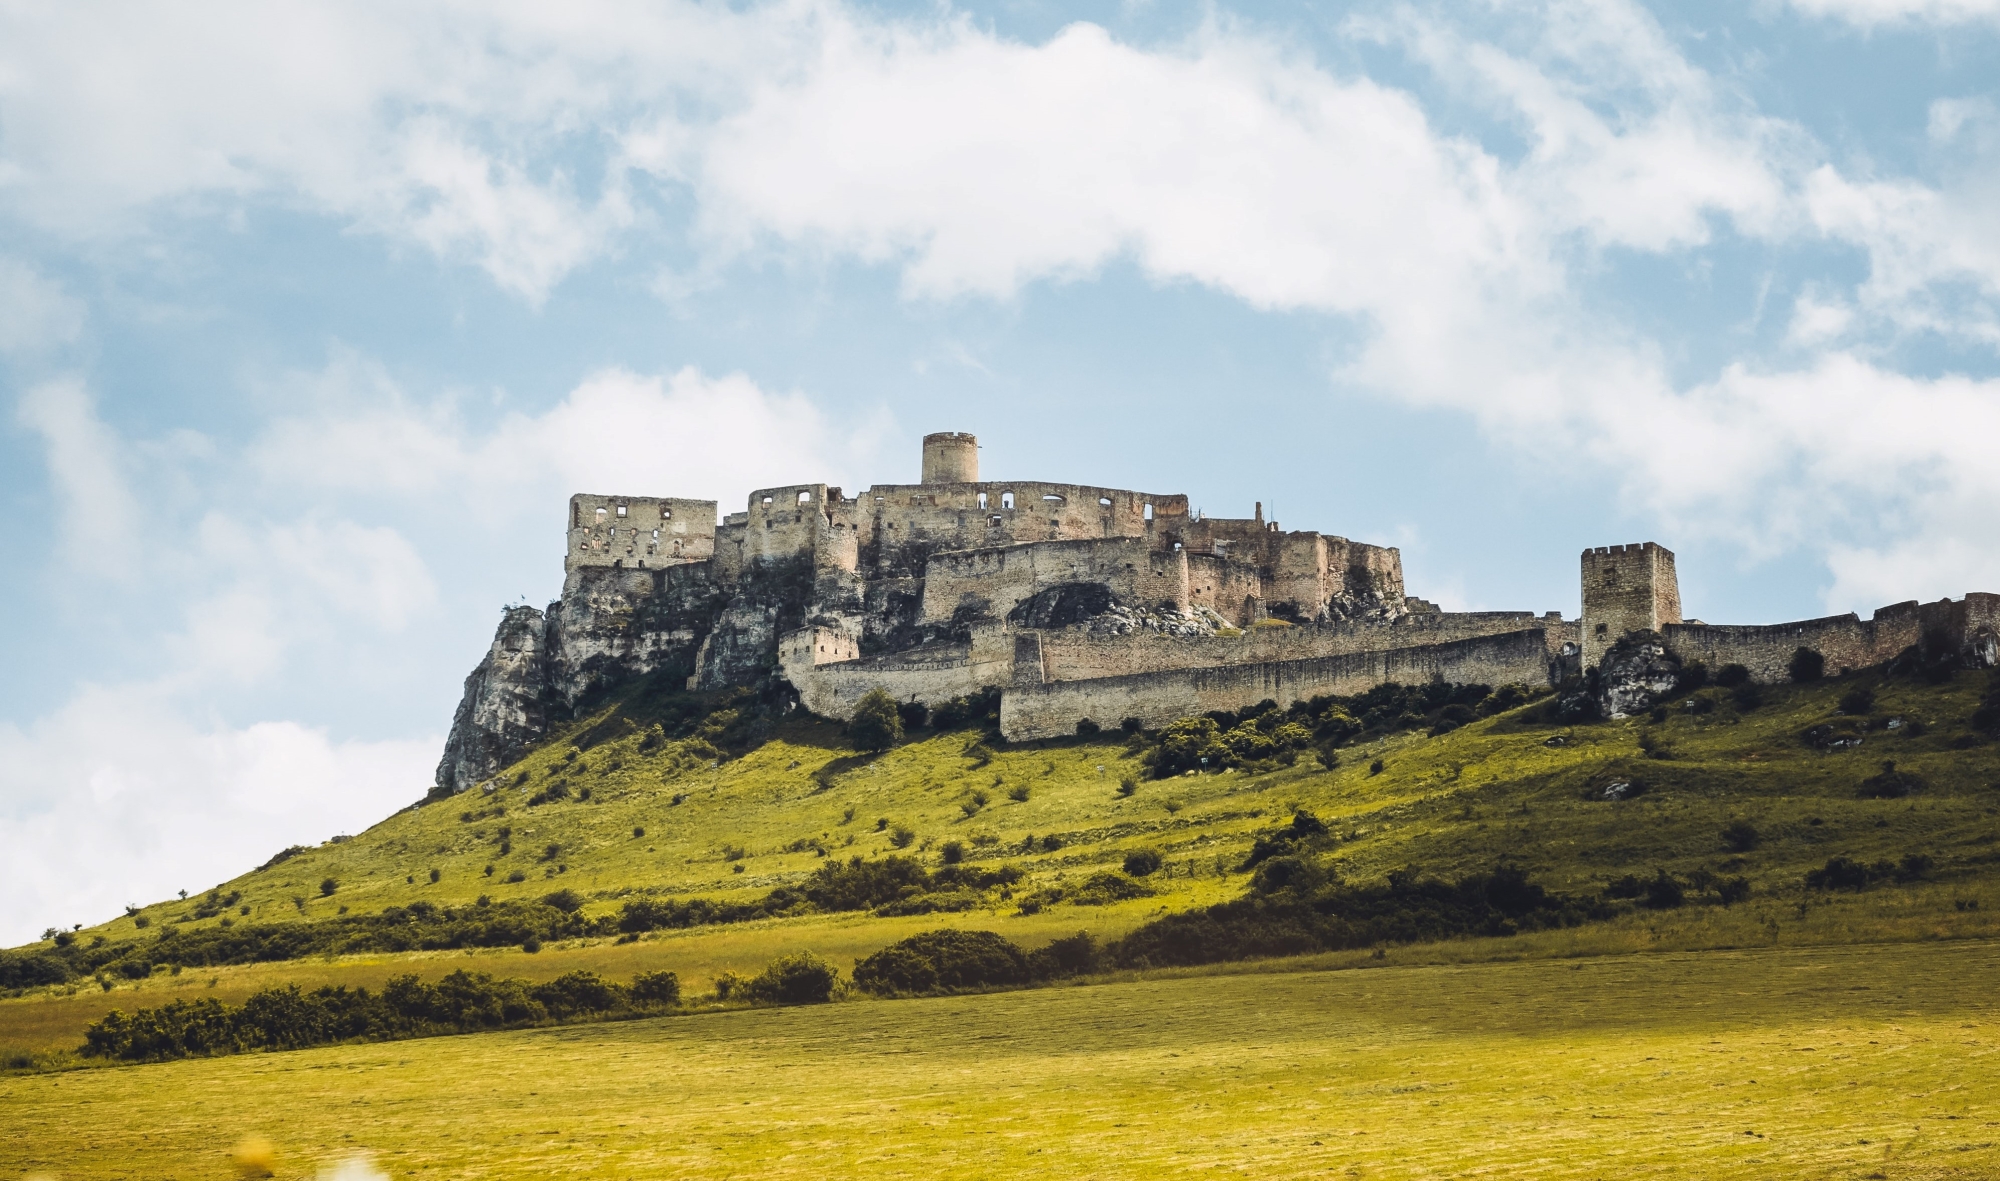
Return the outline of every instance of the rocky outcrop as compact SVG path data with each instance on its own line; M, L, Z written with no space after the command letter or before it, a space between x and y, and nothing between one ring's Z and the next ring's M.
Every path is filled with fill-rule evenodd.
M527 606L507 609L488 653L467 680L436 776L432 796L445 796L473 787L514 761L599 692L659 670L690 670L723 602L709 581L706 562L658 570L583 567L567 576L563 597L543 612Z
M696 655L724 602L711 581L706 562L658 569L581 568L566 576L563 598L550 606L550 685L563 706L572 710L596 692L654 671L679 666L692 671Z
M1622 638L1606 652L1598 668L1598 704L1601 717L1616 719L1643 713L1673 694L1680 682L1683 668L1680 658L1667 650L1659 635L1649 631L1635 631Z
M506 609L489 651L468 678L436 775L432 796L446 796L471 788L518 758L548 730L550 695L546 655L546 621L542 611L525 606Z

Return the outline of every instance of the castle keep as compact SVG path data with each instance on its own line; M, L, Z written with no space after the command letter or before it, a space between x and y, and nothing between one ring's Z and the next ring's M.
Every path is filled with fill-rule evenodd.
M1285 531L1258 508L1248 520L1191 515L1187 496L1033 481L981 481L976 438L951 431L924 437L920 483L875 485L854 495L821 483L752 491L744 510L719 517L717 502L652 496L579 494L570 498L563 595L546 610L509 608L487 657L469 679L437 778L441 790L463 790L504 766L594 690L665 669L701 690L782 677L812 713L843 719L871 688L931 707L990 688L1001 691L1001 733L1011 741L1073 734L1084 719L1110 729L1131 718L1150 728L1206 711L1355 693L1389 681L1554 685L1600 664L1626 634L1650 631L1684 659L1744 664L1759 681L1781 680L1800 646L1822 653L1829 673L1886 661L1914 645L1945 646L1970 663L1994 664L2000 596L1881 608L1867 623L1849 615L1770 626L1723 627L1683 621L1673 553L1651 542L1583 551L1581 619L1518 612L1445 612L1406 593L1398 550L1311 531Z

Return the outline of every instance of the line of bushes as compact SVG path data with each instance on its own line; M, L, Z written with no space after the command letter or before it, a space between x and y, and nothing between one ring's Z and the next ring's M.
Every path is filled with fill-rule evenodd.
M590 971L574 971L540 984L457 970L432 985L411 974L391 979L378 994L361 987L327 986L308 992L295 984L262 989L235 1006L210 998L182 1000L128 1014L115 1010L88 1027L82 1054L89 1058L146 1061L262 1050L283 1050L343 1042L391 1040L594 1020L615 1020L660 1015L682 1009L681 983L673 972L640 972L628 985L609 981ZM770 1005L826 1003L840 990L839 972L815 955L800 953L782 957L751 978L726 974L717 981L714 1001Z
M845 863L830 861L820 866L802 886L777 887L760 900L736 903L700 898L641 898L627 900L612 925L627 934L801 914L870 911L880 915L902 915L966 909L985 900L980 891L1013 885L1024 876L1018 868L1004 865L990 870L956 863L931 872L915 859L892 855L875 862L856 857Z

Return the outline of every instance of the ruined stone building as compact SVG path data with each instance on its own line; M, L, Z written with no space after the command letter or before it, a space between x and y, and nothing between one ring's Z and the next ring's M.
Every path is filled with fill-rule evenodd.
M990 688L1000 690L1002 736L1015 741L1074 733L1083 718L1109 728L1134 717L1148 728L1207 711L1356 693L1387 681L1551 685L1594 665L1628 632L1653 631L1689 659L1744 664L1758 680L1780 680L1799 646L1823 652L1830 672L1882 662L1925 638L1959 645L1969 661L1993 664L2000 596L1882 608L1866 623L1851 615L1769 626L1724 627L1683 620L1672 553L1650 542L1583 551L1581 619L1525 612L1446 612L1406 593L1398 550L1311 531L1286 531L1258 510L1247 520L1191 515L1187 497L1071 484L981 480L976 439L949 431L924 438L920 483L875 485L853 495L821 483L756 490L742 511L719 517L716 501L583 493L570 498L563 596L545 610L509 608L488 655L470 677L437 778L442 789L463 790L505 765L593 692L663 669L701 690L782 677L810 712L840 719L873 687L931 707Z

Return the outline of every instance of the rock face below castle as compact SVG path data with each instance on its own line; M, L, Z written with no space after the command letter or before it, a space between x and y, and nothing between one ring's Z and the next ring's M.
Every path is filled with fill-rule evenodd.
M437 776L437 793L462 791L489 777L606 688L664 670L698 691L782 678L811 712L842 719L871 688L932 707L988 689L1000 689L1002 735L1016 741L1072 733L1085 718L1109 729L1131 718L1148 727L1207 711L1362 692L1385 681L1549 685L1575 676L1629 632L1656 633L1687 659L1744 664L1758 680L1779 680L1798 646L1824 650L1828 672L1880 662L1919 642L1954 645L1964 661L1992 663L2000 597L1974 594L1961 603L1883 608L1868 624L1851 615L1763 628L1714 628L1682 621L1672 553L1650 543L1584 551L1582 620L1519 612L1444 612L1406 593L1398 550L1311 531L1285 531L1261 513L1231 521L1190 514L1187 496L1030 481L980 481L974 437L948 432L924 439L923 483L873 486L852 498L822 483L753 491L744 511L718 519L715 501L580 493L570 499L563 596L545 611L512 607L466 689ZM1618 713L1638 708L1644 686L1615 693Z

